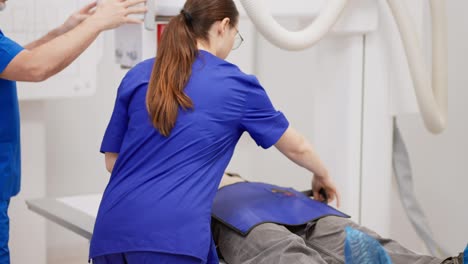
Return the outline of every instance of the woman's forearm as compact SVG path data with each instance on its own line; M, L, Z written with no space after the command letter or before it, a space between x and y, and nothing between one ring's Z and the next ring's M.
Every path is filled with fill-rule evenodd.
M281 152L292 161L298 165L312 172L315 176L322 177L328 177L328 171L310 143L299 133L293 128L288 128L279 141L275 145L278 149Z

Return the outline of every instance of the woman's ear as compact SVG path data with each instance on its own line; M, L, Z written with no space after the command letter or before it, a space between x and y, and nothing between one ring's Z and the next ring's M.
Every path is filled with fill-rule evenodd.
M230 19L226 17L226 18L223 19L219 25L218 29L218 33L223 34L229 29L230 25Z

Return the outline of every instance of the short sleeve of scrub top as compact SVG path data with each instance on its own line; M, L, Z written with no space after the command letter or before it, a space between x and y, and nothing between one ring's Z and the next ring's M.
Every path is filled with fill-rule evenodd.
M124 90L127 85L127 78L124 78L121 83L118 89L117 96L115 103L114 109L108 126L104 136L100 150L102 154L107 152L114 153L119 153L121 148L122 143L126 132L128 128L129 117L128 112L128 106L130 99L125 90Z
M247 91L245 108L241 122L242 127L246 130L258 145L266 149L277 143L289 126L289 123L283 113L275 109L266 92L255 77L249 76L251 79L250 84Z
M23 49L21 46L7 37L3 35L3 34L0 30L0 73L1 73L5 70L8 65Z

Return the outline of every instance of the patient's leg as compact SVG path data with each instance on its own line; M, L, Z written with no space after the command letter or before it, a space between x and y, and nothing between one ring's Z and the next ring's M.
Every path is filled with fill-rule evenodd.
M378 240L385 249L391 258L394 264L406 264L410 263L415 264L438 264L442 263L442 260L433 257L416 254L403 246L394 240L382 238L376 233L366 228L359 225L348 219L331 216L329 216L314 222L309 223L303 236L309 246L315 249L324 248L332 252L340 257L340 259L344 260L344 243L346 236L345 227L350 226L365 233ZM337 263L333 259L329 259L328 255L322 255L323 259L328 263Z
M214 223L213 232L214 237L224 258L228 264L306 264L326 264L318 252L307 246L302 238L292 233L284 227L274 224L263 224L256 227L251 231L247 237L243 237L223 225L218 223Z

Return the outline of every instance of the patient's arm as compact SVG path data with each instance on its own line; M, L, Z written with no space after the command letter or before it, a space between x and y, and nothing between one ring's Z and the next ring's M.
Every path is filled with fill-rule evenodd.
M111 174L113 169L113 168L117 159L119 154L118 153L114 153L106 152L105 155L105 162L106 168Z
M323 200L325 199L319 195L320 188L324 188L332 202L336 198L339 206L340 201L338 192L326 168L315 151L310 143L306 140L304 136L291 127L289 127L280 139L275 145L278 150L298 165L308 170L314 174L314 181L313 186L314 196L317 200L318 196Z

